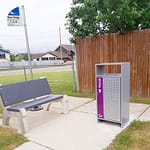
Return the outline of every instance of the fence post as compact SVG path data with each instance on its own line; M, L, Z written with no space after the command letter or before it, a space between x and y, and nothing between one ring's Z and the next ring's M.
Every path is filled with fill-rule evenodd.
M73 87L73 91L76 91L77 90L76 83L75 70L74 64L75 66L74 61L72 61L72 75Z
M27 81L26 68L25 66L23 67L24 71L24 75L25 81Z

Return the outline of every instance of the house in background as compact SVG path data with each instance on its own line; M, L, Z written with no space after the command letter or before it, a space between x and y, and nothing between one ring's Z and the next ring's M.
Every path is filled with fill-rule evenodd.
M54 51L59 52L61 55L61 50L62 52L62 57L64 61L69 61L70 59L70 61L74 60L75 52L75 46L73 45L61 44L63 45L59 45ZM69 56L66 58L64 58L63 55L65 56Z
M34 61L38 61L51 60L56 60L57 58L57 57L49 53L34 53L36 54L32 54L32 60Z
M0 62L9 62L10 60L10 51L9 50L5 50L1 48L0 49Z
M61 60L61 56L60 52L54 51L49 51L45 53L36 53L32 54L32 60L35 61L39 61L54 60ZM64 61L67 60L68 60L68 54L67 56L64 52L62 55L62 57Z
M41 61L46 60L61 60L61 58L64 62L69 61L70 61L74 60L75 52L75 46L70 45L66 45L64 44L60 46L59 46L53 51L49 51L45 53L38 53L32 54L32 60L40 61L43 60Z

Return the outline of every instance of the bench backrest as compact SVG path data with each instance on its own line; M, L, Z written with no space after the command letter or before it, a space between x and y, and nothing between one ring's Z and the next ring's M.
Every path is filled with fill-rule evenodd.
M29 81L21 82L13 84L5 85L0 86L0 94L4 107L9 106L13 104L27 100L46 95L51 94L51 91L48 82L46 78L42 78L42 79L33 80Z

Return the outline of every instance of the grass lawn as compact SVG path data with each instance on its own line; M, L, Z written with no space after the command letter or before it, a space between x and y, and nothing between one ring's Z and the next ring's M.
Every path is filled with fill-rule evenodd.
M150 150L150 121L148 122L135 121L131 123L128 128L127 128L119 134L117 136L115 139L105 150Z
M90 97L94 97L94 94L84 94L73 91L72 76L72 72L68 71L63 71L65 72L56 72L38 73L34 74L34 79L37 79L41 77L45 77L47 78L50 85L53 93L56 94L65 94L73 96ZM0 77L0 84L8 84L13 83L20 82L24 81L24 75L14 75L12 76L4 76ZM29 76L26 77L29 79Z
M0 126L0 150L11 150L13 149L19 145L27 141L27 140L23 135L19 134L18 135L15 131L8 128L5 128Z
M131 103L137 103L150 104L150 99L139 98L135 97L131 97L130 100Z
M150 132L148 132L150 129L150 122L133 122L130 126L117 136L113 143L105 150L125 150L129 149L136 150L149 150L150 148L150 141L149 143L150 136ZM86 97L90 97L94 98L96 96L93 94L83 94L73 91L72 80L72 73L68 71L64 72L58 72L38 73L34 74L34 79L38 79L39 77L43 77L43 76L47 78L50 85L53 93L56 94L66 94L72 96ZM25 139L22 135L17 134L13 131L6 128L4 128L0 127L0 150L12 150L13 148L26 141L26 137ZM13 83L20 82L24 81L24 76L22 75L15 75L11 76L4 76L0 77L0 84L8 84ZM131 98L131 102L134 102L150 104L150 100L146 100L137 98ZM1 105L0 107L0 118L1 116L1 111L2 113ZM29 75L28 78L29 80Z

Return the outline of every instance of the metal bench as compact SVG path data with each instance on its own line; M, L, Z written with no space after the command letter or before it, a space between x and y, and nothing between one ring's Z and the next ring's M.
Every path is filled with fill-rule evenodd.
M9 121L11 117L18 117L19 122L22 130L22 133L25 133L29 131L29 128L27 120L27 111L34 107L36 107L43 104L48 103L47 110L49 110L50 104L53 102L61 102L61 103L63 107L63 112L64 114L68 113L68 101L66 98L66 96L60 95L53 95L49 86L48 82L46 78L42 78L40 79L34 80L16 83L15 84L3 85L0 86L0 100L3 110L2 122L4 126L9 126Z

